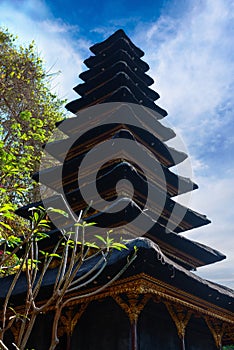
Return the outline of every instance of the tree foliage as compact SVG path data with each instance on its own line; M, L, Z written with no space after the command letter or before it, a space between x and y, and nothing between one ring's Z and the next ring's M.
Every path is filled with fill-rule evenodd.
M0 233L4 231L10 233L12 229L21 230L21 225L19 219L12 221L12 215L8 212L14 209L15 205L24 204L36 200L38 193L31 178L32 174L38 170L40 161L42 146L48 139L55 126L55 122L62 119L65 116L61 109L64 102L50 91L50 78L46 72L42 60L37 53L33 42L26 47L18 45L16 38L6 30L0 28L0 117L1 121L0 134L0 214L4 220L1 220Z

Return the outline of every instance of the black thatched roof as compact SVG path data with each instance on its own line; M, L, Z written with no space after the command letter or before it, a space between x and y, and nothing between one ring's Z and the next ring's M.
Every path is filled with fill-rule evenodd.
M147 238L138 238L131 241L127 244L128 250L124 249L120 251L114 250L108 261L107 267L96 282L97 285L105 283L119 271L125 264L128 257L137 246L137 258L121 277L122 278L142 273L144 273L166 283L173 288L175 288L207 301L230 312L234 312L234 291L230 289L212 282L203 279L174 262L165 256L157 245ZM57 269L50 269L46 274L43 281L43 285L41 297L48 296L47 292L52 287L55 280ZM21 275L12 293L13 298L12 301L25 293L26 287L26 280L24 275ZM0 279L0 300L4 299L12 281L12 276ZM84 274L88 271L97 263L98 257L94 257L85 262L78 272L78 277ZM93 284L85 288L95 286Z

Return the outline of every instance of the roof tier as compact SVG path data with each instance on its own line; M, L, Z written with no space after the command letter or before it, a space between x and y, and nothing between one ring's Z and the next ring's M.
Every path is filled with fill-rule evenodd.
M131 81L134 81L136 86L139 86L140 89L145 91L149 97L153 100L157 100L159 98L159 94L153 90L147 87L151 82L142 75L140 74L136 74L136 72L130 68L128 64L124 61L118 61L111 66L101 71L99 75L85 81L85 83L77 85L74 89L79 95L83 96L90 93L97 88L96 83L97 80L104 81L110 81L114 76L120 72L121 72L127 75Z
M175 262L171 259L165 256L157 244L146 238L138 238L128 242L128 250L124 249L121 251L114 251L108 260L107 265L104 271L94 283L89 285L89 288L97 287L97 285L101 285L108 281L108 277L117 274L126 263L126 260L137 246L138 252L137 257L134 262L124 273L118 281L118 285L127 278L129 284L129 277L137 276L136 282L139 286L141 276L147 279L153 283L153 279L160 284L161 289L164 288L165 292L172 296L186 300L187 304L194 304L194 310L206 307L206 313L212 310L212 316L216 316L229 322L234 322L233 314L234 308L234 294L233 290L201 278ZM44 277L41 290L42 297L46 298L50 289L53 288L58 269L58 268L48 270ZM27 281L24 274L20 274L12 294L12 301L17 300L17 296L23 296L27 288ZM81 276L90 271L99 259L99 256L86 260L76 275ZM12 275L1 280L0 299L0 303L4 300L12 282ZM153 292L152 284L149 293Z
M152 78L143 71L139 65L140 60L136 61L133 66L132 58L126 51L120 50L120 51L111 55L110 60L107 60L104 62L110 66L104 67L99 65L89 70L83 72L78 76L86 83L91 83L95 80L101 80L104 76L105 82L106 78L105 73L110 74L110 72L117 73L115 72L123 71L123 72L127 70L127 75L132 76L131 72L134 72L134 81L136 78L136 85L140 81L144 83L146 86L150 86L155 82ZM76 92L77 87L73 88Z
M105 53L106 50L120 39L127 42L128 44L138 57L140 57L144 56L144 52L134 44L122 29L119 29L105 40L102 42L95 44L94 45L90 47L90 51L94 53L95 54Z
M90 118L93 124L99 125L100 123L104 128L108 125L117 124L127 125L140 128L144 130L146 129L150 132L161 141L167 141L176 136L175 132L171 128L167 127L160 123L158 119L158 115L151 110L142 106L137 105L133 104L122 103L114 103L107 105L101 105L95 106L78 113L79 120L76 118L69 118L57 123L57 127L63 132L68 135L72 135L84 130L90 123ZM124 119L120 116L124 115Z
M175 232L180 232L211 223L206 217L186 208L173 200L165 193L165 189L159 187L154 184L129 163L120 161L116 164L112 164L105 168L100 170L97 179L94 183L89 182L89 176L93 173L84 174L83 182L85 183L81 188L77 188L76 175L72 174L71 179L73 179L75 189L71 191L72 185L69 183L63 186L66 198L73 211L77 213L87 207L87 203L92 201L94 205L100 205L100 198L95 198L91 197L84 200L83 193L92 193L93 186L97 187L98 192L102 199L111 203L117 198L116 186L120 180L126 180L123 185L118 187L118 196L123 198L127 196L130 198L132 194L132 186L134 189L134 194L133 199L141 209L147 210L152 219L158 217L158 222L166 226L169 220L172 226L174 221L178 221L174 228ZM191 190L192 183L181 180L181 191ZM21 208L21 215L29 218L28 207ZM56 208L60 205L56 200L51 200L50 206ZM45 176L44 181L48 187L48 173ZM54 175L57 181L58 173L55 168ZM119 220L122 214L127 221L126 215L121 212L118 217ZM150 199L146 202L148 193L151 193ZM182 216L180 220L176 220L178 216ZM105 201L102 210L105 211ZM58 186L54 186L54 189L58 190ZM129 216L129 223L131 220L131 216ZM94 212L91 208L90 213ZM175 217L171 214L176 213ZM43 204L39 203L40 207ZM70 168L74 171L73 167ZM136 215L139 213L136 211ZM115 219L115 225L117 224Z
M168 148L158 140L152 139L156 142L152 148L156 151L152 154L147 147L143 147L137 142L132 133L125 129L122 129L113 135L111 142L111 147L113 148L111 161L107 161L103 163L103 159L98 159L99 149L95 148L95 144L91 144L89 148L85 148L83 142L74 138L75 141L69 139L63 140L49 144L46 148L47 152L53 155L59 152L57 159L61 160L63 164L59 166L52 167L48 169L42 170L38 173L34 175L34 179L43 183L50 187L55 189L61 193L57 175L58 171L62 172L64 190L68 191L77 187L77 170L85 157L91 150L94 158L92 163L88 170L90 174L101 167L108 173L110 171L109 166L113 164L126 163L138 164L138 172L144 177L144 168L147 168L147 172L152 182L164 190L167 188L168 196L175 196L199 188L191 180L175 174L167 168L165 158L161 154L163 150L165 153L172 162L176 155L178 160L177 151ZM115 139L128 139L134 141L134 149L124 150L122 144ZM66 150L72 143L72 146L66 154ZM70 187L66 188L67 184Z
M35 181L43 183L43 184L60 193L68 193L77 189L78 183L77 185L78 165L81 163L85 156L85 154L65 163L62 165L49 168L37 173L33 177ZM147 180L150 186L154 186L162 191L166 191L169 198L181 194L186 193L198 188L198 186L189 179L175 174L164 167L159 169L157 160L153 162L156 164L150 167L147 172ZM114 154L115 158L112 160L106 162L102 167L100 162L95 162L91 167L87 169L87 173L78 174L81 181L88 175L93 177L96 173L97 168L100 164L101 168L98 177L105 178L107 182L109 177L108 185L111 191L112 190L116 182L113 177L117 170L120 172L119 180L126 175L125 173L132 173L135 171L139 178L145 178L145 173L140 167L136 168L127 161L129 153L125 152L126 156L122 153L118 153ZM63 178L62 183L58 176L59 172Z
M149 150L156 159L166 167L170 167L179 164L187 158L186 154L168 146L158 138L154 136L151 132L133 125L116 124L106 124L95 127L81 135L80 130L77 133L73 132L69 138L51 142L46 144L46 151L59 161L64 161L66 156L66 160L71 160L79 155L89 152L94 147L103 142L103 139L108 140L114 137L117 133L121 133L123 129L124 131L132 134L135 140ZM69 146L69 154L67 152Z

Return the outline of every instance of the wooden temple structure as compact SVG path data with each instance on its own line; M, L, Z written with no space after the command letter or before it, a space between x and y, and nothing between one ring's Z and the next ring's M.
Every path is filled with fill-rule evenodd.
M100 228L113 227L121 229L126 225L136 237L128 242L128 250L114 251L105 270L95 283L87 287L87 292L94 291L97 286L105 283L123 267L129 254L137 246L137 256L135 260L119 279L100 293L73 302L65 309L60 321L59 333L60 339L57 349L86 350L177 350L209 350L222 349L222 345L234 344L234 292L228 288L198 277L193 271L200 267L223 260L225 256L216 250L182 236L185 231L211 223L206 217L178 204L172 197L197 189L197 185L190 180L174 173L170 168L186 159L187 155L167 146L165 142L176 136L172 129L163 126L160 120L168 114L155 103L160 96L148 86L153 85L153 79L145 73L150 68L141 58L145 53L133 44L123 30L119 30L105 40L91 47L92 56L84 61L88 69L79 75L84 82L73 88L81 97L67 104L67 109L77 115L62 122L58 127L68 138L50 143L46 149L61 162L63 155L63 147L70 138L76 138L76 121L87 107L95 106L109 102L114 104L119 102L146 107L145 112L137 116L142 124L142 128L126 123L119 122L102 124L105 115L96 115L96 125L75 142L73 142L65 160L65 164L52 167L34 175L35 179L42 181L45 172L45 184L59 193L61 190L57 175L59 167L63 174L63 190L70 205L74 212L78 213L87 207L77 183L77 168L89 150L105 140L127 139L134 140L140 152L140 145L144 145L143 158L150 162L150 178L146 180L137 159L133 164L129 164L126 150L126 158L113 153L113 160L105 163L100 169L97 179L97 187L103 198L111 203L116 197L116 183L123 178L131 182L134 189L134 195L130 199L128 188L123 188L118 198L115 216L104 211L98 212L91 207L86 217L86 221L95 221ZM50 336L51 309L47 316L43 314L35 326L29 342L37 350L47 350ZM165 204L161 212L156 199L145 211L147 191L155 192L155 198L160 198L163 187L162 174L166 183ZM147 233L132 220L140 213L145 224L149 223ZM19 209L17 214L29 218L28 208L43 205L39 202ZM184 214L177 223L172 213L175 206ZM49 199L52 207L58 207L61 196L54 196ZM0 298L3 298L7 283L3 278ZM13 293L20 296L23 292L23 287L18 286ZM54 226L49 234L56 235L59 229ZM92 266L87 263L81 273L85 273ZM146 111L150 109L156 112L157 118ZM125 208L118 211L118 206L122 207L123 202ZM99 165L95 163L91 173ZM154 158L144 149L149 149ZM51 277L47 285L53 282ZM160 164L161 173L157 170ZM89 123L84 119L82 123Z

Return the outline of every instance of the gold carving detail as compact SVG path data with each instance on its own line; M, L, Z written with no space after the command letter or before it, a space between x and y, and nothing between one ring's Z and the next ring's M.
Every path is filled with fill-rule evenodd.
M121 295L130 294L137 296L148 295L156 302L161 302L179 305L186 310L192 310L193 314L203 318L208 317L232 327L234 326L234 317L232 312L224 308L222 308L210 302L204 300L164 282L150 276L144 273L140 273L140 274L115 281L111 286L105 289L102 292L94 294L97 287L90 288L85 291L86 296L82 297L75 293L66 297L73 299L69 302L68 307L70 308L96 300L102 300L108 297L111 297L116 300L121 300L124 304L124 300L122 300ZM233 327L232 330L227 334L225 330L225 341L232 338ZM19 314L24 312L23 306L15 308ZM47 308L46 312L50 311L54 311L54 305L52 305ZM132 307L137 307L132 303ZM131 318L135 318L132 315Z
M233 344L234 342L234 325L229 324L225 324L224 329L223 341L226 345L226 343L231 344Z
M131 293L127 294L127 300L124 300L122 296L118 295L114 295L113 298L120 307L124 310L127 315L129 319L131 324L137 321L140 314L150 297L150 295L145 295L139 298L139 294L138 294Z
M166 308L167 306L168 311L174 322L176 326L180 339L184 339L186 328L187 325L190 319L192 314L191 310L188 310L180 305L176 304L176 305L165 302Z
M212 334L215 341L215 343L218 349L221 349L222 347L222 342L224 334L225 327L225 323L221 322L220 322L209 317L205 317L205 320L207 324L209 329Z
M73 308L70 308L65 311L65 314L61 315L60 319L61 325L63 327L59 327L59 337L60 337L65 333L71 336L77 323L83 314L86 309L88 305L88 303L85 303L81 304L78 311L74 313Z

